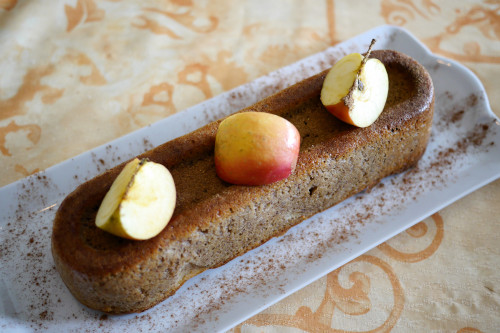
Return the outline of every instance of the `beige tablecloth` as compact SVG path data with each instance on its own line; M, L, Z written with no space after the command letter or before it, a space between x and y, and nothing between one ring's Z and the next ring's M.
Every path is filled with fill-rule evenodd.
M381 24L404 26L437 54L457 60L472 70L485 86L493 111L500 117L500 2L494 0L476 1L398 0L354 1L327 0L321 1L207 1L173 0L153 1L85 0L35 1L0 0L0 186L5 185L65 160L310 55ZM406 231L267 309L234 328L233 332L330 332L345 331L492 332L500 330L500 184L499 179L465 197Z

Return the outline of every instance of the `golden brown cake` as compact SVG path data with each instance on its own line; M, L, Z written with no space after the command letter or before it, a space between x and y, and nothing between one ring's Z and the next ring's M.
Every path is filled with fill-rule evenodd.
M289 178L264 186L238 186L225 183L216 176L213 158L214 140L219 121L207 125L191 133L166 143L140 156L165 165L171 172L177 188L177 203L173 217L167 227L156 237L146 241L133 241L119 238L96 228L94 219L101 201L124 164L118 166L80 186L63 201L55 217L52 239L52 251L56 267L66 285L77 299L91 308L112 313L138 312L148 309L171 295L189 278L207 269L217 267L276 236L280 235L301 221L336 204L391 175L414 166L425 150L430 133L434 106L434 93L431 79L424 67L405 55L392 51L375 51L370 55L379 59L385 64L389 77L389 93L384 111L374 124L366 128L357 128L339 121L326 111L319 98L322 85L326 72L320 73L263 100L243 110L275 113L287 119L295 125L301 134L301 149L296 169Z

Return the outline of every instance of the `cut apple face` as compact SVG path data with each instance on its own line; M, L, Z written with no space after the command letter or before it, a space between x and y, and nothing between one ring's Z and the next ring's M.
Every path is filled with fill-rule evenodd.
M167 168L160 164L145 159L141 160L136 158L127 164L115 180L103 200L96 216L96 226L108 232L120 237L137 240L143 240L151 238L159 234L169 222L175 208L176 198L176 190L173 178Z
M366 60L360 53L353 53L344 57L333 66L325 78L321 92L321 100L323 104L329 112L339 119L345 122L358 127L366 127L375 122L384 109L388 93L389 87L388 75L383 63L377 59L371 58ZM366 56L370 57L369 56L370 49Z

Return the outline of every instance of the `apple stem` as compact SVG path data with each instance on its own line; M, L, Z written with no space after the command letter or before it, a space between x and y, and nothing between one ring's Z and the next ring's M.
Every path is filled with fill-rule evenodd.
M364 66L364 65L367 61L371 53L373 45L376 43L376 39L372 39L372 40L367 51L366 55L363 59L360 67ZM359 69L358 74L361 72L361 67L360 70Z
M362 61L359 69L356 75L355 85L355 89L361 90L361 92L364 88L363 84L359 78L360 75L363 68L366 63L367 62L372 50L372 48L376 41L376 39L372 39L367 52Z

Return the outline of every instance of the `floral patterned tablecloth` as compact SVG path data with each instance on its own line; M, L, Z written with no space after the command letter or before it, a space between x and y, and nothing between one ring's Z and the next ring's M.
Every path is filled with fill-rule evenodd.
M390 24L405 27L435 53L459 61L473 71L484 84L494 113L500 117L500 2L493 0L476 1L398 0L350 1L331 0L311 1L221 1L167 0L132 1L122 0L74 0L30 1L0 0L0 187L32 174L252 80L381 24ZM500 330L500 179L465 197L390 240L233 328L232 332L386 332L492 332Z

